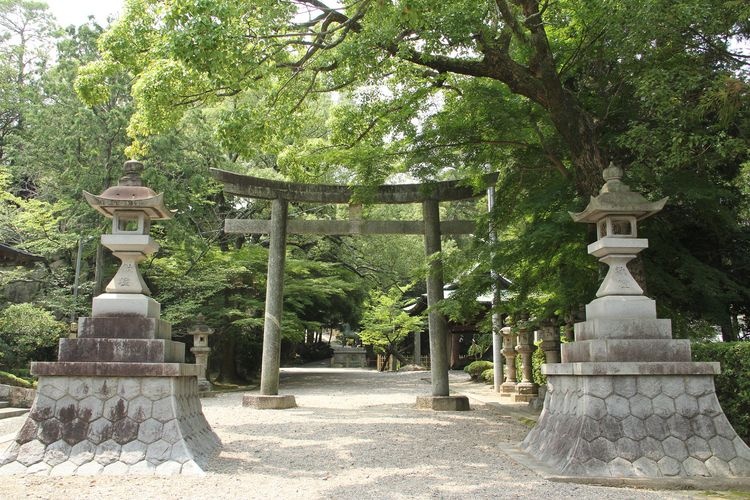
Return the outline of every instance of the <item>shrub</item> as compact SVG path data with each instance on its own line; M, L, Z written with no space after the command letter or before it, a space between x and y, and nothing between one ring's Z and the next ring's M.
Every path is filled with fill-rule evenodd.
M532 368L533 382L539 385L546 385L546 377L542 374L541 369L542 364L546 363L546 358L543 350L539 347L540 341L532 355Z
M64 323L55 320L50 312L27 303L10 305L0 313L0 345L4 355L0 361L3 366L11 368L26 368L30 360L45 361L54 359L59 338L66 334L66 328Z
M33 388L34 386L33 382L17 376L11 373L0 371L0 384L26 388Z
M484 370L481 374L481 379L485 382L490 385L494 384L494 368L495 367Z
M750 443L750 342L721 342L717 343L696 343L692 345L693 361L720 361L722 373L714 378L717 397L728 419L738 434L746 443Z
M299 346L298 352L301 358L306 362L316 361L331 358L333 355L333 349L325 342L317 342L313 344L303 344Z
M470 375L473 381L478 381L482 375L485 370L492 369L494 365L491 361L479 360L471 363L465 367L464 366L464 371Z

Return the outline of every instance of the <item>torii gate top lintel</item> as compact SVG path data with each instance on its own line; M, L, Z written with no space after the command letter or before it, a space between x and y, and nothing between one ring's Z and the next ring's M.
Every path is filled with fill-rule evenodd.
M476 189L464 181L446 181L411 184L381 185L372 187L351 185L307 184L265 179L218 169L210 169L212 176L224 185L224 192L238 196L259 199L282 199L293 202L350 204L358 193L364 193L368 203L381 204L395 204L420 203L427 200L446 201L454 201L482 196L484 192ZM480 183L483 188L496 184L498 173L493 173L482 176Z

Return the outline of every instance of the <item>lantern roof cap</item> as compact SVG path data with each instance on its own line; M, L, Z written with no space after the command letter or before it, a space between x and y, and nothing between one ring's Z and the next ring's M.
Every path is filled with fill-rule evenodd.
M200 313L196 318L196 323L190 326L188 330L188 334L193 335L210 335L214 333L214 329L205 324L205 317Z
M144 166L140 161L130 160L125 162L123 169L124 174L120 179L117 186L111 186L99 195L94 195L85 191L83 193L88 203L94 208L108 218L112 218L115 211L132 210L140 210L145 212L151 220L163 220L172 218L172 212L167 209L163 201L163 193L157 194L151 188L144 186L141 177Z
M575 222L596 223L607 215L633 215L638 221L660 212L668 200L668 197L653 202L648 200L639 193L630 190L629 186L622 181L623 169L611 163L608 167L603 170L602 174L605 182L597 196L592 196L586 208L580 213L568 212Z

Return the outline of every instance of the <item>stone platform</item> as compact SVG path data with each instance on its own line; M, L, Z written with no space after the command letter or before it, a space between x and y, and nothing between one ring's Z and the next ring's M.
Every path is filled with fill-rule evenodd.
M716 397L713 381L714 374L718 373L718 363L665 362L661 363L569 363L543 366L548 382L548 391L538 423L521 445L524 450L562 476L595 477L750 477L750 448L739 438L724 414Z
M243 395L242 406L247 407L251 407L257 409L287 409L297 407L294 395L268 395L246 394Z
M174 364L164 369L165 376L75 376L41 375L38 384L38 394L27 420L7 450L0 455L0 474L28 473L57 475L124 474L201 474L207 459L219 449L220 442L202 414L195 375L190 370L194 365ZM59 363L39 363L35 371L49 373Z
M433 396L418 396L416 400L416 409L425 409L437 411L470 411L470 406L468 397L462 395L440 396Z

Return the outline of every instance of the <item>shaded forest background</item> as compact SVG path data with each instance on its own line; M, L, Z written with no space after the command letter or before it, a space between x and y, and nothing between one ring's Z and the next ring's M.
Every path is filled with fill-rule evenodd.
M269 218L268 204L227 198L209 175L209 167L302 182L378 184L382 182L475 179L485 172L499 172L495 206L488 214L484 199L442 206L442 218L470 217L478 222L475 236L445 240L446 278L460 288L441 308L457 322L476 316L476 296L490 291L492 270L512 281L500 312L566 324L582 319L582 306L592 298L602 271L584 249L594 237L590 229L572 222L566 212L580 211L602 183L600 172L611 160L626 169L626 182L652 199L670 196L668 207L639 228L651 245L633 267L665 317L672 317L677 337L731 341L749 338L750 286L750 79L747 44L750 28L750 6L741 1L475 1L355 1L327 6L323 1L128 1L121 18L112 25L58 26L42 2L0 0L0 242L46 258L31 267L3 268L0 281L5 298L0 305L0 365L15 366L54 355L54 337L65 334L67 322L88 314L92 299L114 273L116 262L97 242L109 225L83 201L82 190L98 193L118 181L124 160L133 157L146 163L145 180L178 215L151 230L163 248L141 267L147 282L176 332L184 332L200 313L217 332L213 362L224 381L251 377L259 367L267 250L265 235L227 235L221 230L224 218ZM283 331L288 351L312 332L359 325L370 300L402 290L415 297L424 291L425 254L419 237L293 237L289 239ZM343 218L346 206L291 206L292 218ZM364 217L418 219L419 207L365 207ZM77 293L74 287L78 249L82 255Z

